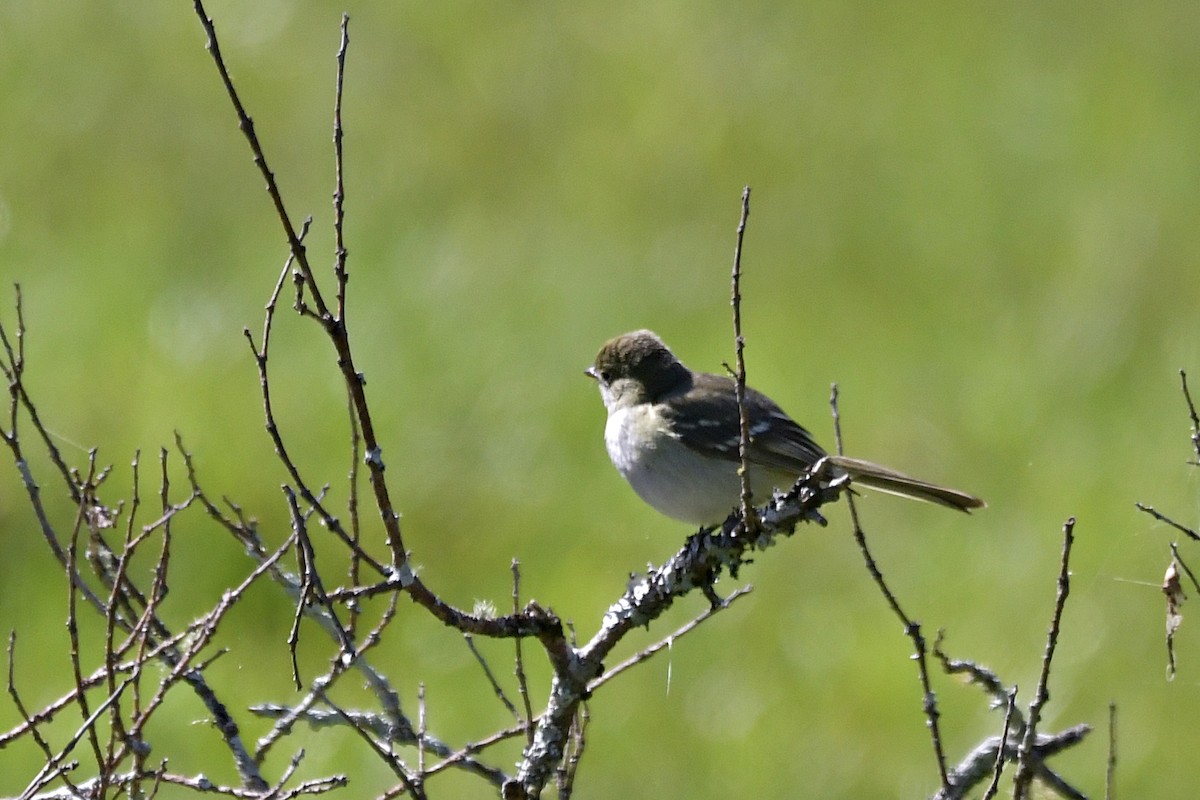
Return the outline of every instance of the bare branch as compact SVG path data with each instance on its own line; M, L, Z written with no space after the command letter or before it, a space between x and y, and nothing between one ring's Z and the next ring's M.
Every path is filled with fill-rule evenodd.
M246 111L234 86L220 50L214 23L207 15L201 0L194 0L194 8L207 35L207 46L235 110L241 130L249 143L254 159L267 184L267 191L285 233L289 250L299 268L299 274L316 307L315 316L330 339L337 354L336 363L351 394L364 441L370 481L385 530L392 559L390 570L403 587L416 580L408 564L408 554L404 546L399 519L384 478L383 451L375 432L373 419L365 394L365 376L356 368L345 320L329 310L320 291L305 248L291 221L273 173L269 167L251 119ZM423 604L433 602L432 593L414 592L414 598ZM343 48L347 45L346 20L343 24ZM306 502L312 504L314 499L302 494ZM339 251L345 251L344 242L339 242ZM344 267L344 259L339 255L339 263ZM344 63L344 56L339 56L339 63Z
M992 779L984 795L983 800L990 800L996 796L1006 760L1005 753L1006 748L997 746ZM1018 688L1014 685L1008 694L1003 727L999 742L1008 742L1013 718L1016 712L1016 699Z
M1138 509L1148 514L1157 520L1167 524L1179 531L1189 538L1195 541L1200 541L1200 534L1190 528L1178 523L1159 512L1154 507L1138 502L1134 504Z
M476 646L473 637L469 634L464 634L463 638L472 654L483 671L493 691L501 702L517 721L521 722L523 718L515 706L508 698L496 678L486 660ZM519 637L513 640L518 646L521 641Z
M534 715L531 703L527 679L524 668L524 662L521 638L514 638L514 673L518 686L518 692L523 704L526 729L527 744L532 744L533 738L533 719ZM515 616L520 611L520 569L519 560L515 558L511 560L511 570L513 582L512 599L512 612ZM517 717L519 722L521 718L513 708L513 712Z
M1196 464L1200 465L1200 416L1197 412L1196 406L1191 396L1188 384L1186 371L1180 369L1181 386L1188 409L1191 422L1191 440L1195 454L1197 459Z
M745 186L742 195L741 214L737 230L731 285L731 304L733 311L736 363L733 373L736 399L739 415L739 474L741 487L740 504L741 513L747 524L748 535L753 536L755 526L751 496L749 467L750 423L745 403L746 389L746 371L744 359L745 339L742 331L740 282L741 278L741 260L744 236L750 210L750 186Z
M936 764L944 793L950 793L951 785L939 724L940 714L929 674L927 645L919 623L907 615L896 596L888 585L872 554L858 516L854 495L850 493L847 498L854 538L869 574L880 591L889 607L902 624L905 633L911 640L914 651L913 659L916 663L922 690L922 707L934 752ZM831 389L830 403L834 422L836 442L839 454L843 453L843 444L837 387L835 383Z
M1052 660L1057 644L1062 615L1069 592L1070 584L1069 560L1074 538L1075 517L1070 517L1063 526L1063 546L1054 608L1037 686L1028 713L1028 719L1018 751L1017 771L1014 780L1014 800L1021 800L1027 795L1034 772L1031 756L1035 743L1042 710L1049 698L1048 687Z
M1108 756L1106 764L1105 787L1105 800L1112 800L1115 795L1115 780L1117 761L1117 709L1115 701L1109 703L1109 719Z
M348 28L349 18L348 13L343 13L341 24L341 37L336 56L336 73L333 136L336 186L333 197L335 248L335 258L334 271L337 289L337 305L336 316L344 325L346 321L346 286L348 279L346 268L348 253L345 244L344 230L345 210L344 155L343 146L344 132L342 122L342 102L344 86L346 56L349 42Z

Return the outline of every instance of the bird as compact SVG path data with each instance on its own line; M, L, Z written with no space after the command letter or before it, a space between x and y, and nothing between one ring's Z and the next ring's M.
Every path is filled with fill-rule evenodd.
M653 330L638 330L615 337L603 344L586 374L596 381L607 412L604 443L613 465L643 501L667 517L699 526L719 525L741 502L740 417L733 377L693 371L683 364ZM853 486L862 486L967 512L986 506L983 500L968 493L912 477L874 462L827 453L808 432L766 395L745 386L744 402L749 424L747 462L752 496L763 503L773 489L789 490L798 478L823 458L832 477L848 476Z

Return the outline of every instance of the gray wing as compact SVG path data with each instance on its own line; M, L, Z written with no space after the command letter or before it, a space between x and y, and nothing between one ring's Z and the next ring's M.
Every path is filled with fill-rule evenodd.
M731 378L702 373L696 374L693 386L681 394L668 398L661 411L683 444L694 450L710 457L738 461L739 429L735 385ZM766 396L747 387L746 402L750 425L749 462L767 469L799 474L825 455L825 451L816 443L809 432L794 421Z

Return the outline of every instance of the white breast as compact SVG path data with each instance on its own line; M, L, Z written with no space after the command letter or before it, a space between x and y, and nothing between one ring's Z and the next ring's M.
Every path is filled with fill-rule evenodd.
M687 447L670 433L653 405L640 404L613 410L609 415L605 430L606 446L613 464L641 498L662 514L697 525L710 525L722 521L739 502L740 488L736 463L702 456Z

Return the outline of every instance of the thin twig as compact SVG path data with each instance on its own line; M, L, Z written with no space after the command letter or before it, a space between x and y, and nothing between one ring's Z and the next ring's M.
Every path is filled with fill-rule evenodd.
M67 580L67 627L69 638L69 657L76 690L76 702L84 719L89 718L92 713L86 692L82 688L84 679L81 661L78 616L78 594L76 581ZM78 574L77 561L80 534L88 514L90 488L85 488L73 523L67 550L67 570L69 575ZM97 764L104 762L97 732L88 725L85 729ZM82 483L86 487L92 487L96 476L96 452L93 448L89 453L89 469L87 477Z
M746 370L744 358L745 339L742 331L740 282L741 278L741 260L744 236L750 210L751 187L747 186L743 190L741 202L741 213L737 229L731 284L731 304L733 311L736 365L733 374L735 382L735 394L739 415L739 455L740 507L748 538L754 538L757 525L752 502L749 469L750 423L745 401L746 397Z
M348 661L352 660L355 654L355 646L338 617L336 609L325 591L319 571L316 566L316 554L308 535L306 520L299 507L296 495L290 486L284 485L282 489L287 501L295 540L299 571L300 589L293 625L288 641L292 656L293 677L297 690L301 689L296 650L298 643L300 622L305 610L313 605L318 605L324 608L328 616L328 622L334 632L341 657Z
M563 761L558 771L558 794L559 800L569 800L572 796L578 770L582 757L587 745L587 729L590 719L589 705L585 702L580 704L575 723L572 727L570 739Z
M518 691L525 712L524 719L526 726L526 732L527 744L532 744L533 738L533 719L534 715L525 671L521 638L517 636L514 640L514 673L518 686ZM513 558L511 562L511 571L513 584L512 593L512 614L520 614L520 581L521 577L519 559ZM516 718L521 719L518 713ZM505 700L507 705L512 706Z
M333 197L335 245L335 260L334 271L337 289L337 307L336 316L344 325L346 321L346 286L348 279L346 264L348 253L345 245L344 228L345 210L344 157L343 146L344 132L342 122L342 102L344 85L346 56L349 42L348 28L349 14L343 13L341 24L341 37L336 56L336 70L333 143L334 147L336 188Z
M261 143L257 136L254 123L243 104L224 61L213 20L208 16L201 0L194 0L194 9L207 36L206 47L212 57L228 96L235 110L239 126L251 149L254 162L266 183L266 188L285 233L289 250L295 257L320 313L327 314L327 308L316 284L315 278L307 258L306 249L286 209L275 175L269 166Z
M852 524L854 538L869 573L890 608L902 623L905 633L911 640L914 650L913 659L917 665L922 691L922 708L926 718L942 788L947 795L952 790L939 724L940 713L937 703L937 697L932 687L928 666L927 644L919 623L908 616L887 583L873 556L859 519L853 493L847 493L847 502ZM843 443L838 402L838 389L835 383L831 389L830 401L834 424L836 445L839 455L843 453Z
M1136 501L1135 505L1138 509L1148 514L1157 520L1166 523L1194 541L1200 541L1200 534L1192 529L1185 526L1160 513L1153 507Z
M995 797L998 791L1006 756L1007 745L1011 726L1016 710L1016 698L1018 689L1015 684L1008 694L1006 702L1006 709L1000 741L1001 745L997 747L996 757L991 781L984 795L982 800L990 800Z
M347 479L347 498L346 509L349 520L351 546L348 555L347 576L349 585L356 586L360 584L362 571L362 560L359 555L362 550L362 530L359 509L359 474L361 459L361 437L352 397L347 393L347 414L350 431L350 445L349 449L350 463ZM352 638L356 635L361 608L358 603L352 602L347 604L347 632Z
M422 680L418 685L418 727L416 732L417 738L417 781L423 781L425 774L425 755L426 751L425 742L427 730L427 709L425 691L425 684Z
M112 589L113 594L125 582L130 562L138 544L146 539L149 533L135 533L135 524L140 506L140 480L139 471L140 451L136 451L132 463L132 482L130 507L120 559ZM110 695L116 692L117 662L124 651L118 652L115 639L118 626L117 604L114 596L110 593L104 628L104 669L107 674L107 687ZM111 734L105 763L116 764L114 757L115 741L131 742L132 738L126 729L119 705L113 704L109 716ZM131 718L136 718L140 712L140 680L133 681ZM134 747L135 773L144 769L145 748ZM144 650L145 636L131 636L125 644L132 647L136 640ZM155 569L156 583L159 575L165 575L165 563L161 557ZM156 609L161 587L150 592L150 604ZM165 473L165 454L162 467Z
M392 753L389 747L377 740L370 730L351 714L325 696L322 698L350 727L400 780L403 789L419 800L427 800L423 787L423 778L418 775L412 775L402 761Z
M13 452L18 469L22 474L26 488L35 504L35 512L39 512L39 522L50 546L61 563L62 559L61 547L41 515L41 509L36 496L38 488L28 471L28 467L21 453L16 426L18 408L24 408L51 461L62 478L74 504L81 501L80 490L49 431L42 422L39 411L28 394L24 381L26 327L23 310L23 296L20 283L14 284L16 324L14 335L16 345L14 349L5 327L0 324L0 339L3 343L8 360L3 371L8 381L11 400L10 410L11 428L3 437Z
M1174 560L1188 577L1194 589L1200 594L1200 580L1187 564L1181 556L1179 552L1177 543L1171 542L1170 548Z
M59 774L60 770L56 762L56 758L49 743L42 735L37 723L27 709L17 688L15 678L15 651L17 635L15 630L10 630L8 639L7 652L7 691L24 724L23 729L29 731L34 742L43 755L43 768L39 773L28 785L23 795L27 795L39 789ZM64 779L70 786L70 782L64 775Z
M248 327L243 329L243 335L250 347L257 367L266 429L278 458L290 476L290 480L305 503L316 510L326 528L336 536L364 562L381 575L388 576L389 570L363 550L357 541L345 531L340 521L325 507L317 493L310 488L291 456L282 434L274 412L269 366L271 336L279 296L287 276L291 272L296 261L295 253L289 253L285 265L265 307L261 346L256 345ZM300 233L301 241L306 237L312 220L306 219Z
M1197 459L1196 464L1200 466L1200 415L1198 415L1197 410L1190 393L1187 378L1187 373L1181 368L1180 373L1182 390L1187 404L1192 426L1191 440Z
M345 321L329 309L319 289L304 246L287 211L273 173L269 167L262 147L255 132L254 124L243 105L221 54L214 23L208 16L201 0L193 0L194 9L206 33L208 49L234 108L241 129L251 149L255 163L266 181L267 191L286 236L289 250L299 268L299 275L313 300L316 309L313 315L327 335L336 352L336 363L351 394L362 431L370 480L378 510L385 529L391 559L390 572L415 599L433 613L438 614L440 600L413 575L402 536L399 515L394 507L384 475L385 465L382 448L375 431L373 418L366 397L364 376L357 369ZM316 500L296 475L292 479L306 503L316 506ZM327 525L338 525L332 517L323 516Z
M477 647L471 634L463 634L463 638L472 654L483 671L496 696L509 711L517 722L522 722L524 719L514 704L510 701L484 657ZM514 641L519 643L521 639L517 637Z
M1055 602L1038 681L1028 712L1028 719L1017 755L1017 770L1014 780L1014 800L1022 800L1027 796L1034 773L1034 761L1032 757L1042 710L1049 699L1048 687L1053 656L1056 649L1062 616L1070 587L1069 561L1074 538L1075 517L1071 517L1063 524L1063 543Z
M1117 709L1115 701L1109 703L1109 719L1108 756L1106 766L1105 791L1105 800L1114 800L1115 794L1115 778L1117 763Z
M670 649L675 642L692 631L715 614L728 608L736 601L753 591L753 585L745 585L734 591L720 605L707 607L691 620L678 628L669 635L620 662L589 683L588 690L593 693L602 686L628 669L646 661L664 649Z

